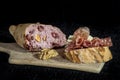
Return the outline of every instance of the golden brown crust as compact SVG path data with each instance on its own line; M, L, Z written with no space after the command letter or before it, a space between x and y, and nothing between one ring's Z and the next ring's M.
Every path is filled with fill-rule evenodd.
M80 49L72 50L70 52L66 52L65 55L69 60L75 63L95 63L106 62L112 59L112 55L110 49L109 51L109 47L95 47L93 48Z
M44 49L34 55L35 57L41 60L47 60L51 58L55 57L59 54L58 53L55 49Z
M12 25L10 26L9 31L14 38L17 44L24 48L25 48L25 32L26 28L32 23L26 23L26 24Z

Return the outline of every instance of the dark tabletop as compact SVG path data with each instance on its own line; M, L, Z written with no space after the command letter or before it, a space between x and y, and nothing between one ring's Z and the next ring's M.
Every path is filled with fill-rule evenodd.
M76 9L77 6L73 8L72 7L58 8L51 8L45 12L38 12L41 14L26 16L27 13L23 15L24 14L18 15L14 15L14 11L12 15L4 15L0 17L0 42L3 42L7 43L11 42L15 42L13 38L10 34L8 30L9 26L13 24L25 23L32 22L40 22L46 24L51 24L56 26L60 28L67 36L73 33L78 27L83 26L87 26L90 28L92 37L93 36L97 36L102 38L111 36L110 37L112 38L113 45L110 49L112 53L113 57L113 59L108 62L106 62L102 70L99 74L86 72L74 70L67 69L63 69L46 67L37 66L25 65L21 65L9 64L8 61L9 55L2 52L0 52L0 80L36 80L51 79L53 80L60 79L69 80L67 79L76 80L119 80L120 78L120 24L118 18L119 20L120 16L118 12L117 12L119 8L115 7L114 9L105 7L99 8L98 9L96 13L95 8L92 11L95 11L93 12L92 13L88 10L91 8L84 8L85 10L77 11L80 9L78 8ZM110 11L106 11L106 8L107 10L111 9L113 10L112 13ZM89 14L86 13L90 12L89 13ZM101 12L101 14L98 13ZM110 15L107 14L109 13Z

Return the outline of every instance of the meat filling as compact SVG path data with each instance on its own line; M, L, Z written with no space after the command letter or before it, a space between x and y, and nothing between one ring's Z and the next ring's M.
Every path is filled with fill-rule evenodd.
M66 50L64 51L69 51L75 49L87 48L94 47L100 47L109 46L107 47L112 46L112 41L110 37L103 38L101 39L97 37L92 37L94 38L90 41L91 40L87 40L89 36L90 33L88 28L84 27L82 27L78 29L74 32L73 37L72 43L71 41L66 47Z

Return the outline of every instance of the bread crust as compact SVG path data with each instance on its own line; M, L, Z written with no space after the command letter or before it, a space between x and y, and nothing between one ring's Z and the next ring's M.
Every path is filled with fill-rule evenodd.
M9 27L9 31L14 38L17 44L18 44L22 47L25 48L25 31L28 26L32 24L30 23L26 23L26 24L12 25Z
M90 48L78 49L72 50L68 52L65 52L65 55L67 59L75 63L97 63L106 62L112 59L112 55L110 50L109 47L92 47L94 48Z

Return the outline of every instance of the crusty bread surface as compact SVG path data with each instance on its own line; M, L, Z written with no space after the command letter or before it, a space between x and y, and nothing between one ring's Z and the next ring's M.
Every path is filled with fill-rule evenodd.
M75 63L97 63L106 62L112 59L112 55L110 50L109 47L92 47L94 48L90 48L78 49L72 50L68 52L66 52L64 53L67 59Z

